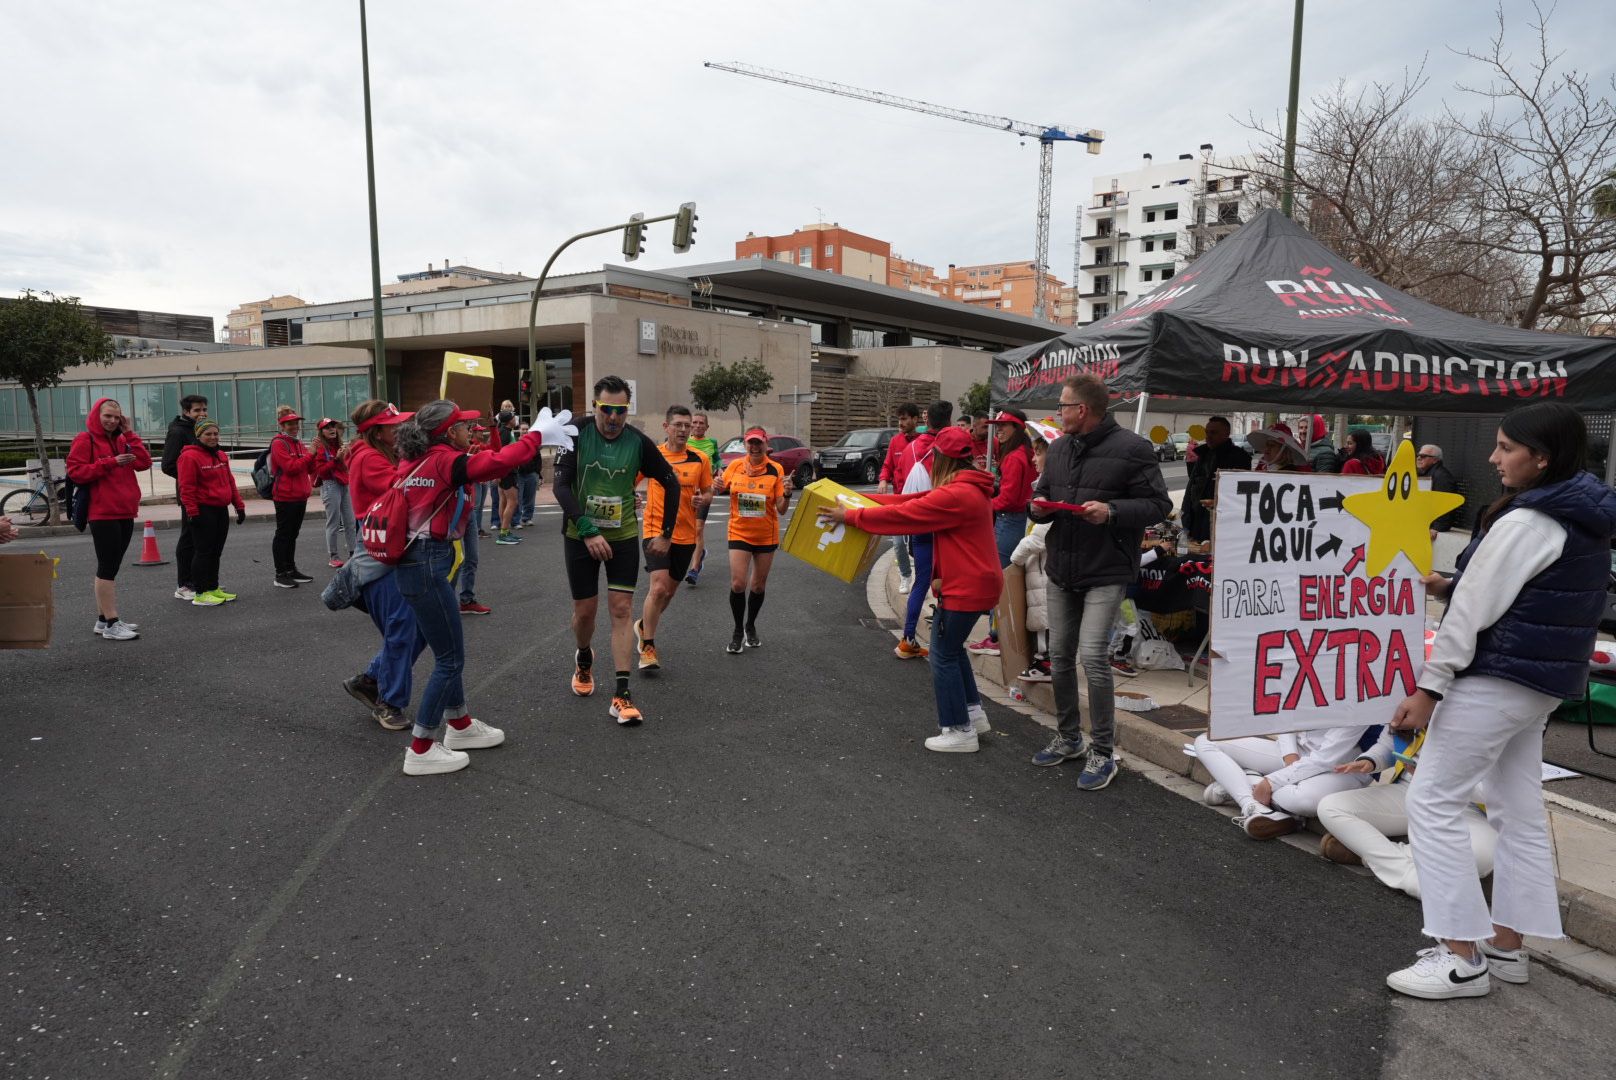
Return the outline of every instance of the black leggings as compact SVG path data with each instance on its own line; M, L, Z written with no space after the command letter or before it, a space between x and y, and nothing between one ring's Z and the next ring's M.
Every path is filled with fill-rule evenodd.
M97 562L96 577L102 580L114 581L132 538L134 523L132 519L119 520L89 521L88 527L92 537Z
M194 550L192 566L192 587L197 594L218 589L220 559L230 526L229 507L201 506L199 515L193 524Z
M295 549L308 504L304 501L275 501L276 528L272 542L272 554L276 575L295 570Z

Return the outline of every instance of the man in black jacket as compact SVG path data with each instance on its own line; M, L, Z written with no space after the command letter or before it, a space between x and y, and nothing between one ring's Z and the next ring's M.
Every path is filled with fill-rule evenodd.
M1102 380L1081 374L1065 381L1060 395L1060 417L1064 435L1049 446L1044 470L1035 483L1029 516L1036 522L1054 522L1046 538L1051 671L1059 734L1031 760L1037 765L1056 765L1079 756L1085 759L1078 786L1084 790L1102 790L1114 776L1114 679L1109 648L1112 629L1127 587L1137 580L1144 529L1166 518L1172 507L1151 442L1123 429L1107 413L1108 393ZM1085 753L1075 667L1080 657L1086 675L1092 741ZM1079 510L1050 508L1049 502L1083 507Z
M1205 439L1196 449L1196 461L1189 466L1187 482L1181 506L1181 522L1189 538L1202 543L1210 538L1211 512L1200 503L1215 496L1215 477L1217 472L1250 470L1252 462L1250 453L1236 445L1231 438L1231 424L1223 416L1212 416L1205 423Z
M1431 491L1460 493L1460 485L1450 470L1446 468L1441 447L1434 444L1425 444L1418 449L1416 465L1419 474L1430 481ZM1434 540L1438 532L1448 531L1456 526L1462 505L1434 520L1431 524L1431 535Z
M180 402L181 413L169 424L160 465L161 471L175 480L177 502L179 497L177 466L180 454L186 446L198 443L194 431L196 422L208 416L208 398L198 395L186 395ZM194 554L194 541L189 517L182 512L180 519L180 536L175 547L175 560L177 572L177 587L174 594L175 598L187 601L194 599L192 584L192 562Z

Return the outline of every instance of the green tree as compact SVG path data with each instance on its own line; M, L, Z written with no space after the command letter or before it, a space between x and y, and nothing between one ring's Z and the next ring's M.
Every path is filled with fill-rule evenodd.
M1616 167L1606 172L1604 180L1594 191L1592 197L1592 206L1595 217L1602 219L1616 219Z
M36 451L43 467L50 523L58 521L59 508L39 414L37 390L58 386L68 368L85 363L111 364L114 344L93 317L84 312L77 297L58 297L46 291L41 297L26 289L18 300L0 302L0 380L16 382L24 389L32 416Z
M690 386L692 400L698 408L711 411L735 410L739 415L744 430L746 410L756 398L769 392L773 386L773 376L759 360L743 359L727 366L713 360L696 374Z
M991 400L991 394L990 385L986 382L978 382L970 386L965 393L958 400L958 404L963 414L968 414L974 417L988 412Z

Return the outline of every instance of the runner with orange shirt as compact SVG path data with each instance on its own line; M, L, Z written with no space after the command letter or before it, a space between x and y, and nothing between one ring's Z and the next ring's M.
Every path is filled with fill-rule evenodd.
M728 537L731 582L730 602L735 628L726 652L740 654L744 647L757 648L763 645L754 624L765 597L766 582L780 539L780 519L788 506L793 483L780 464L767 457L768 437L764 428L756 427L745 431L746 456L731 462L715 485L715 493L731 495Z
M660 663L654 641L658 623L688 571L700 537L701 523L697 516L713 498L713 475L708 457L686 445L694 424L690 409L678 404L668 407L663 425L667 440L658 448L679 479L680 495L671 542L661 555L652 550L650 539L661 534L666 496L660 483L649 486L643 526L644 565L651 576L640 619L633 624L641 671L659 671ZM639 481L648 478L642 472Z

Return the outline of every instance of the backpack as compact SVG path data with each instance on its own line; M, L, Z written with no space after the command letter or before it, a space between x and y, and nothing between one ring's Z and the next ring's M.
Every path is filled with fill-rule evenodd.
M405 494L405 485L427 463L424 458L408 475L394 483L365 513L359 524L360 540L367 553L380 564L393 566L401 562L411 542L430 525L432 519L451 497L459 500L450 528L451 534L457 526L465 503L464 488L457 488L454 495L447 496L427 516L420 528L412 532L408 504Z
M271 446L260 453L256 458L252 467L251 476L255 487L260 497L267 500L273 500L274 485L277 478L271 467Z

